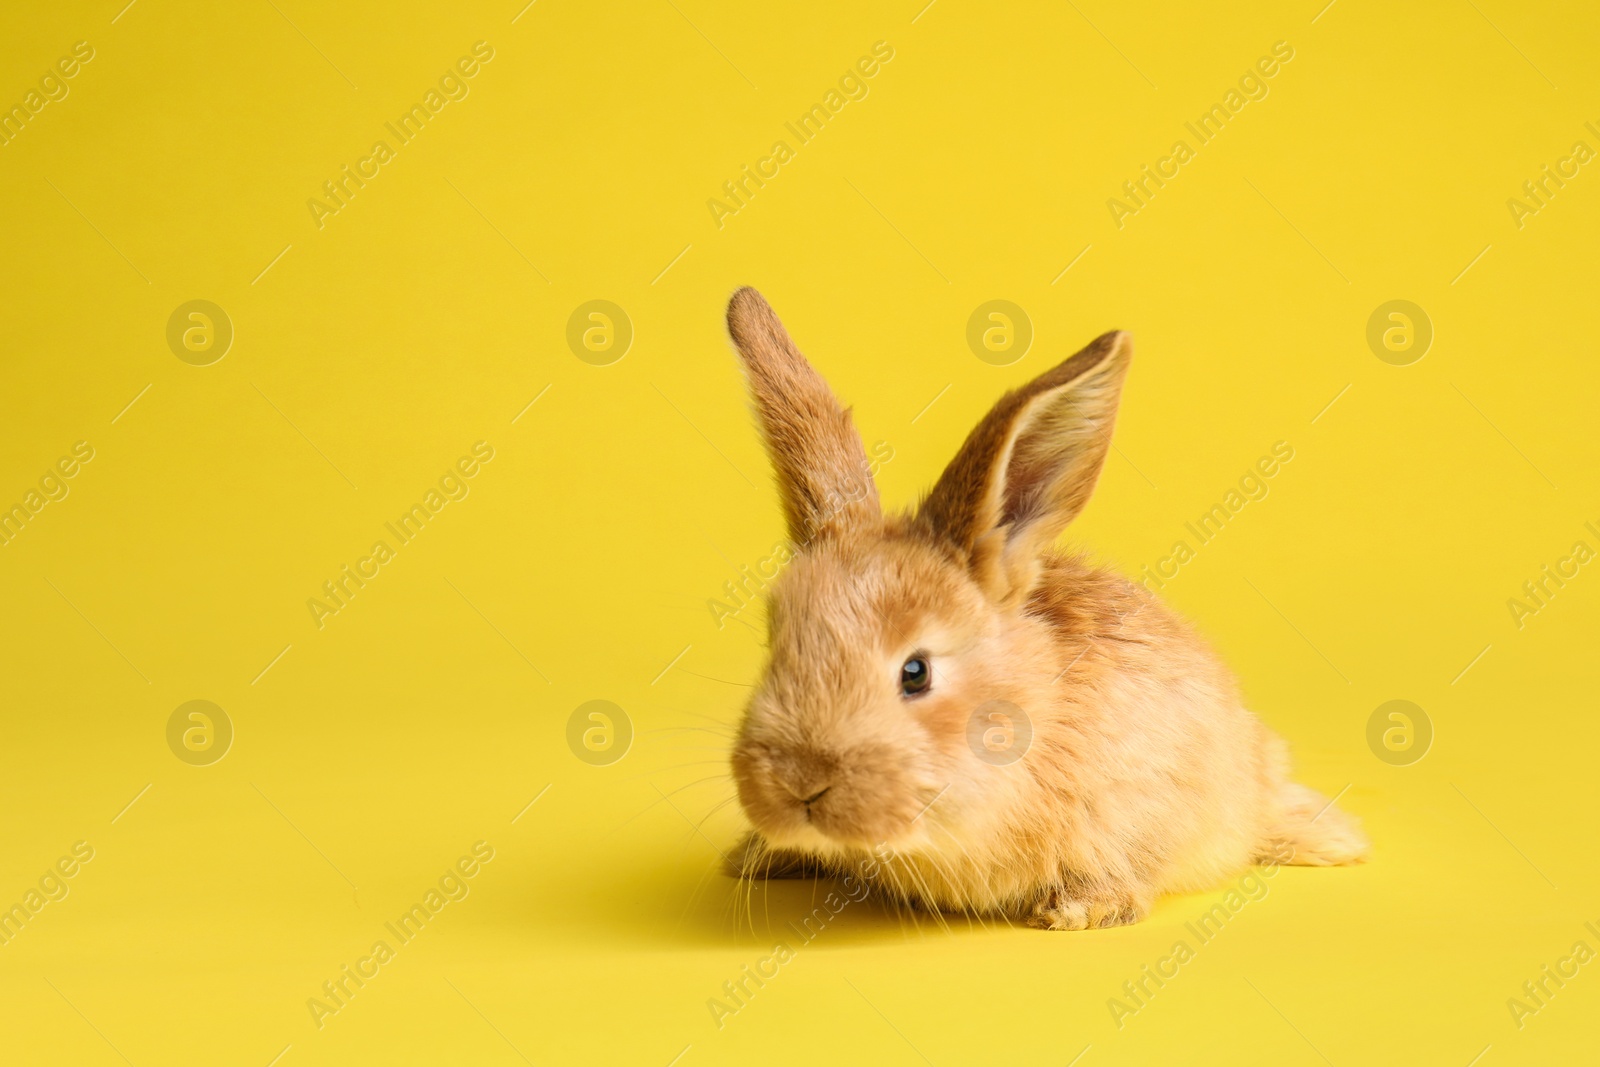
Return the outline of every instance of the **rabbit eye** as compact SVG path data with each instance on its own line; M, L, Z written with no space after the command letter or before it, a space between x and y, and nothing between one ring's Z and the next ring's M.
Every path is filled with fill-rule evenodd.
M921 653L911 657L903 664L900 675L900 686L903 695L907 697L917 697L928 691L931 685L932 676L930 663Z

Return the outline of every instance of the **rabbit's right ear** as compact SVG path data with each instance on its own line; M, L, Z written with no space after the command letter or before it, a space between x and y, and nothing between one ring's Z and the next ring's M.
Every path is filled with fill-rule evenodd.
M756 290L746 287L735 292L727 311L728 328L743 363L776 475L791 541L802 547L819 537L881 520L879 498L865 451L848 413L796 346L770 306Z
M998 603L1015 606L1031 591L1039 576L1039 557L1088 502L1109 449L1122 385L1133 353L1127 333L1111 332L1028 384L1005 395L971 433L917 513L919 522L931 533L956 549L967 561L974 579Z

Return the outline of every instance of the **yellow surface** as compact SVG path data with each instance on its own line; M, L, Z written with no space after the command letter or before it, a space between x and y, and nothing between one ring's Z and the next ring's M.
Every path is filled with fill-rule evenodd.
M1569 562L1575 541L1600 550L1594 291L1600 174L1572 148L1600 149L1596 14L1580 5L1309 3L1201 13L1194 5L908 3L767 9L676 0L601 9L556 0L452 3L437 12L288 0L225 6L110 0L0 16L0 105L19 103L82 40L93 52L2 148L0 504L21 503L77 441L92 450L0 552L5 674L0 905L54 895L0 949L0 1060L83 1064L624 1063L1017 1063L1550 1064L1594 1057L1600 966L1591 962L1519 1021L1506 1003L1583 943L1600 952L1595 693L1600 564ZM790 929L826 888L781 883L745 902L714 868L740 827L724 772L725 735L762 660L758 607L718 628L708 604L781 537L778 509L721 320L738 284L760 286L890 460L878 474L886 502L913 502L992 400L1111 326L1134 330L1138 352L1106 477L1070 539L1131 573L1154 564L1280 440L1294 456L1164 588L1235 665L1253 707L1294 744L1302 777L1366 820L1377 855L1359 870L1285 869L1119 1028L1109 1004L1225 893L1166 899L1135 928L1065 935L909 919L853 903L806 945ZM588 766L567 747L568 716L591 699L621 706L636 734L620 762ZM1024 308L1035 337L1021 361L996 367L967 348L968 316L990 299ZM1422 707L1435 735L1425 759L1396 767L1367 747L1368 717L1396 698ZM1392 299L1424 308L1435 337L1421 361L1391 366L1367 346L1368 317ZM624 308L634 335L622 360L597 366L568 349L568 317L591 299ZM167 739L174 710L194 699L220 706L234 737L220 762L193 765ZM224 358L175 356L167 321L192 300L212 301L234 327ZM1209 144L1185 130L1282 40L1294 53ZM786 131L882 40L892 52L814 139ZM413 140L386 131L482 41L491 53ZM780 942L794 954L720 1029L708 1003ZM1135 214L1106 204L1183 139L1193 156ZM441 482L456 495L409 544L385 529ZM408 944L386 929L441 880L454 895ZM1578 570L1535 614L1507 607L1546 564ZM347 564L378 570L337 613L307 607ZM335 1014L307 1007L349 964L377 971ZM778 172L736 211L707 207L747 164ZM1507 206L1548 165L1577 171L1536 213ZM336 213L307 206L348 164L372 175ZM470 478L446 477L479 441L493 452Z

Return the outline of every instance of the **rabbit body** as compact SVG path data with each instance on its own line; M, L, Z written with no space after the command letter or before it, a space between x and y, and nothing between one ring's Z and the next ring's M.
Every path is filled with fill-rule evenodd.
M892 897L931 908L1015 917L1054 930L1117 925L1142 919L1159 894L1206 889L1259 860L1317 865L1356 862L1368 847L1355 821L1313 791L1289 780L1287 746L1243 706L1234 677L1196 633L1144 587L1052 547L1056 536L1087 502L1106 452L1132 347L1124 334L1110 334L996 403L917 510L884 516L851 421L757 293L741 289L729 310L730 328L747 370L798 555L768 589L770 659L745 714L731 761L741 804L755 828L735 866L747 876L829 872L864 878Z

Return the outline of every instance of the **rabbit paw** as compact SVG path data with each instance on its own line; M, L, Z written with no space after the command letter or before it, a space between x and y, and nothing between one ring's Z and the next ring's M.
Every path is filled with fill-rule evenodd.
M1035 906L1027 921L1031 927L1053 930L1079 930L1129 925L1142 920L1148 913L1148 904L1138 899L1131 893L1102 893L1087 895L1053 890Z
M758 834L752 832L746 835L725 858L724 872L735 878L758 880L796 879L826 876L829 872L812 858L800 853L771 848Z

